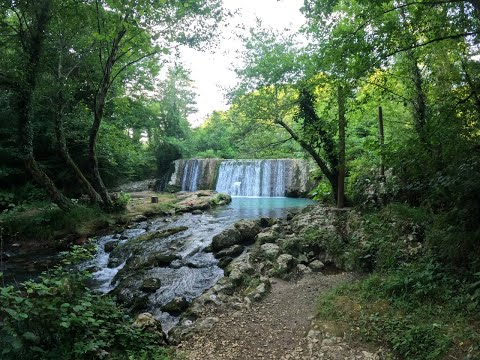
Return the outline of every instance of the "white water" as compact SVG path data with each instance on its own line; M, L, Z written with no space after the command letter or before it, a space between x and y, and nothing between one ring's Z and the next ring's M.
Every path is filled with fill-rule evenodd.
M198 185L201 171L200 170L200 160L188 160L185 164L182 180L182 191L194 191L198 190Z
M221 162L216 188L216 192L227 193L233 196L250 196L273 197L281 197L285 196L287 179L286 164L288 160L281 159L277 160L227 160Z

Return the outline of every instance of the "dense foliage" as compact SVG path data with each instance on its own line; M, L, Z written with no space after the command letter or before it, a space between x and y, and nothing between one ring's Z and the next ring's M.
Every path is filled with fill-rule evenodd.
M71 252L63 261L63 265L42 275L39 281L27 281L18 288L7 286L0 289L0 342L2 359L88 359L97 358L120 359L169 359L168 353L162 346L162 337L132 326L133 321L115 301L111 296L102 296L85 287L90 274L78 270L75 266L79 261L87 259L91 255L88 249L79 247Z

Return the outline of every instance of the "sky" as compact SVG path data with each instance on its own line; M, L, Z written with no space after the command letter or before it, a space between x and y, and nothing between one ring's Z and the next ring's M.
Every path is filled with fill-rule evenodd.
M300 10L304 0L224 0L224 6L233 12L238 9L238 14L228 20L228 26L223 28L222 34L218 45L215 50L201 52L186 48L181 49L182 63L191 71L191 75L197 94L197 113L190 116L189 120L192 126L198 126L215 110L224 110L228 108L225 98L226 89L236 86L237 79L232 67L239 63L237 51L242 49L242 43L235 35L235 28L239 25L245 25L247 29L255 25L257 18L261 20L264 27L270 27L277 30L291 29L293 31L298 30L305 20Z

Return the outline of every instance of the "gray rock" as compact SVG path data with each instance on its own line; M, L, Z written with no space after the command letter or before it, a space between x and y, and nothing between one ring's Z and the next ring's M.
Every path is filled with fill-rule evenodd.
M233 245L241 243L242 237L240 231L234 227L230 227L225 230L219 234L213 237L212 242L212 249L214 253L232 246Z
M231 257L235 257L239 255L243 252L244 247L240 245L237 244L225 249L224 249L220 251L216 254L215 255L216 258Z
M262 299L267 293L269 290L271 286L270 283L263 282L259 285L258 285L252 294L252 296L251 296L254 301L258 301Z
M310 268L314 271L320 271L325 267L324 263L319 260L313 260L309 265Z
M167 312L171 314L176 314L180 313L184 311L189 307L190 303L183 297L175 297L174 299L162 307L162 311Z
M271 243L266 243L260 246L260 256L261 256L267 259L275 259L280 253L280 248L278 245Z
M238 222L234 225L236 229L240 232L241 236L242 243L253 243L255 240L255 236L262 231L258 221L250 220L243 220Z
M192 214L195 215L199 215L203 214L203 211L199 209L192 211Z
M292 255L286 254L281 254L277 259L278 270L281 272L285 272L285 273L290 271L294 268L296 264L296 260Z
M141 289L142 290L146 292L154 292L161 287L161 280L157 278L147 278L142 282Z
M246 275L252 275L255 271L255 270L249 261L249 256L238 258L230 264L228 269L229 271L229 277L232 283L236 286L242 282Z
M311 268L310 268L307 266L303 264L298 264L297 266L297 270L298 272L303 274L307 274L312 272Z
M309 262L308 257L304 254L300 254L297 258L299 264L308 264Z
M277 240L278 236L279 235L270 230L263 232L257 234L256 239L257 242L261 244L269 243L273 243Z

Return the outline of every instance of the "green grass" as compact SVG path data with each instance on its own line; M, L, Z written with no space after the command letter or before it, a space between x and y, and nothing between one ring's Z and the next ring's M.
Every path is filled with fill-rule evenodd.
M0 225L4 230L6 235L18 240L27 239L45 240L63 236L73 233L79 235L87 235L99 228L104 227L109 225L110 217L98 208L78 205L66 212L51 204L47 203L38 203L25 206L19 206L0 215Z

